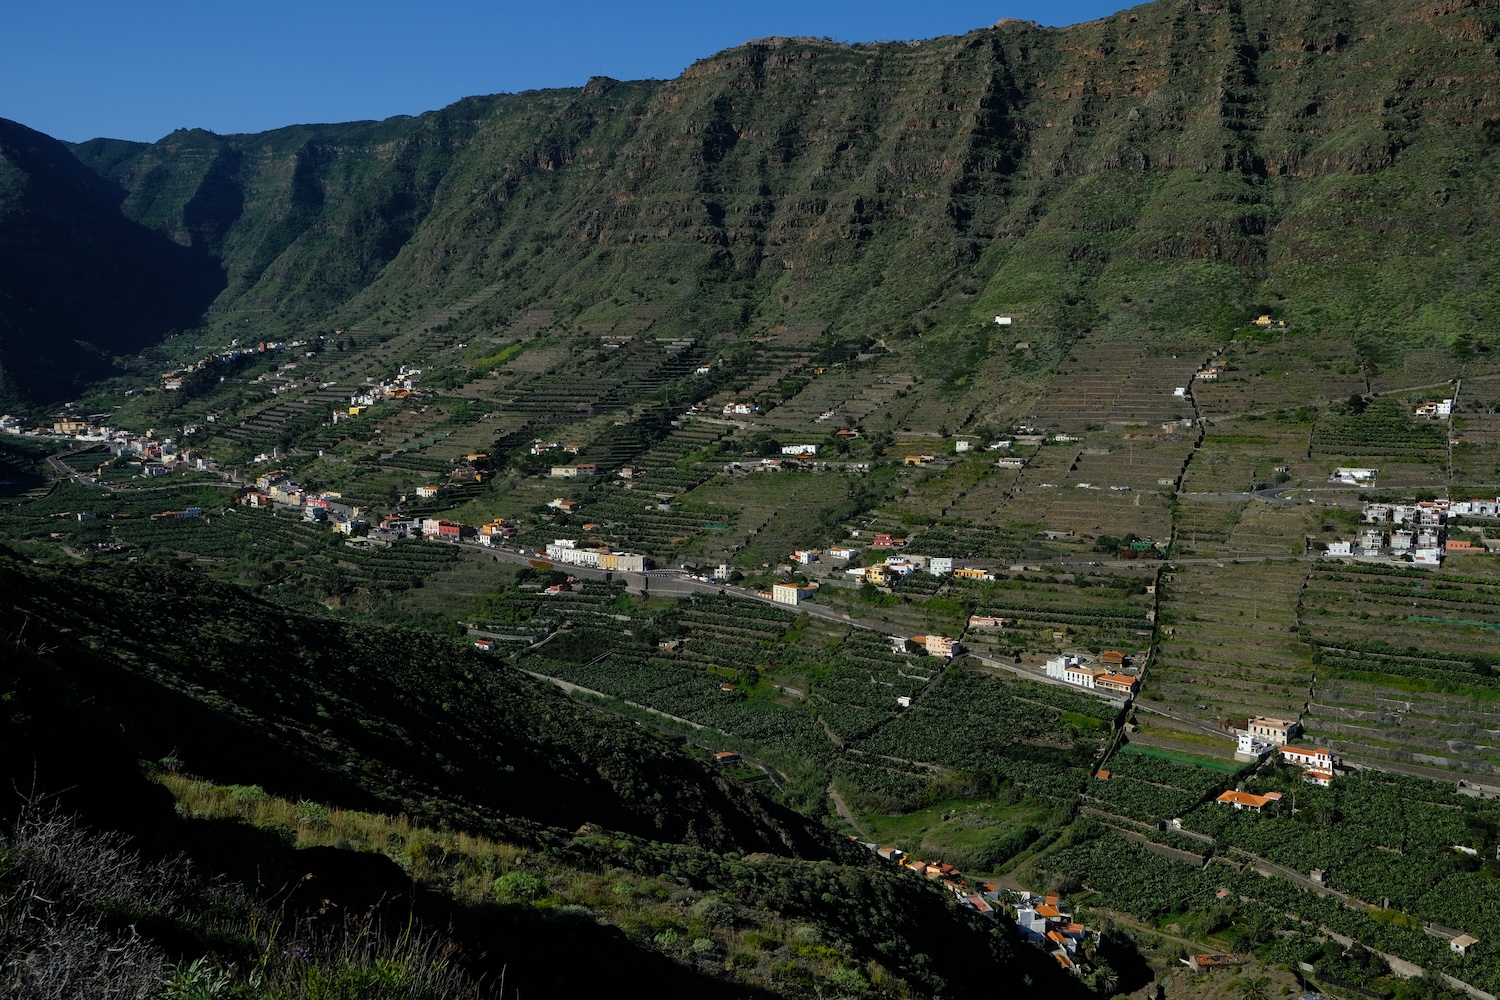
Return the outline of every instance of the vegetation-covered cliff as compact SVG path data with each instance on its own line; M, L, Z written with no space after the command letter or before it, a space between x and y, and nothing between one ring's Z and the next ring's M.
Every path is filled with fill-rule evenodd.
M662 331L704 336L784 323L831 325L837 333L893 338L922 334L931 354L974 340L995 312L1016 312L1060 342L1085 329L1181 333L1266 302L1308 330L1352 331L1372 357L1392 343L1458 338L1475 322L1492 321L1497 118L1494 4L1481 2L1359 4L1164 0L1063 30L1014 21L936 41L849 46L801 39L762 39L699 61L672 82L627 83L598 78L584 88L476 98L418 117L230 136L180 131L149 145L95 139L73 150L114 187L123 215L222 265L224 285L205 322L255 334L315 325L397 322L429 303L484 293L465 323L500 325L537 306L589 323L646 307ZM58 321L43 312L13 322L8 343L29 343Z

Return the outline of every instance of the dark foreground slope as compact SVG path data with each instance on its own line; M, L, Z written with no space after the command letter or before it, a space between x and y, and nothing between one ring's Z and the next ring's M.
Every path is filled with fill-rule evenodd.
M635 726L600 717L508 665L455 643L412 631L353 625L288 612L234 589L173 571L54 572L7 563L0 568L4 620L24 622L32 641L57 647L54 656L69 666L75 681L108 709L147 759L175 757L193 772L223 783L257 784L284 796L410 813L430 821L505 828L506 820L571 830L585 824L716 851L769 852L817 860L839 857L846 848L816 824L716 774Z
M975 996L998 987L1073 996L1081 990L1044 952L1021 943L1013 925L983 921L924 880L884 866L805 820L713 775L635 728L604 721L507 668L396 630L357 632L161 571L105 576L55 573L7 560L0 568L6 628L0 665L1 816L23 815L23 828L0 853L0 945L17 996L44 995L14 985L111 955L148 978L194 960L241 983L247 997L279 995L270 986L334 972L348 982L329 997L502 995L559 996L597 987L602 975L648 984L660 996L862 995ZM373 992L376 970L421 973L430 966L484 979L492 992ZM146 859L135 866L110 842L53 824L19 795L79 813L86 828L126 830ZM390 815L405 808L418 823L363 813L348 833L307 846L307 833L326 828L334 808L354 805ZM68 914L29 904L27 920L16 920L17 887L46 885L79 901ZM283 802L290 825L248 822L256 804ZM46 921L68 923L44 955L26 942ZM159 758L212 779L194 783L135 762ZM402 832L395 840L372 835L383 823Z

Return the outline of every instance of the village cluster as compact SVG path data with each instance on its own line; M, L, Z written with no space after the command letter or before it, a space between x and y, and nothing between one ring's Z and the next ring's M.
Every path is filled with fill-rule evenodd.
M923 861L897 847L860 840L852 834L850 840L861 844L876 855L919 877L934 881L950 891L960 904L990 919L995 919L1000 906L1009 906L1020 930L1027 940L1046 949L1064 969L1079 973L1080 948L1089 938L1098 934L1073 918L1059 895L1007 890L998 882L984 882L972 887L957 868L946 863Z
M1247 718L1244 728L1237 731L1236 758L1245 761L1262 760L1274 752L1278 754L1282 762L1304 767L1303 779L1306 783L1327 787L1332 784L1337 763L1328 749L1293 746L1290 741L1302 733L1300 722L1263 716ZM1245 793L1226 793L1218 801L1240 808L1252 807L1249 802L1225 797ZM1253 805L1254 811L1260 811L1264 802Z
M1464 539L1449 539L1448 534L1449 519L1457 517L1500 519L1500 499L1463 501L1431 500L1406 504L1365 503L1362 514L1363 526L1356 538L1328 543L1325 557L1380 561L1401 561L1436 567L1448 555L1486 552L1487 548Z

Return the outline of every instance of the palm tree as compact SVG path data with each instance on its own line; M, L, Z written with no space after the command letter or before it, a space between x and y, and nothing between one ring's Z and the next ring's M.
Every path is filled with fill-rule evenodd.
M1119 984L1118 973L1108 964L1100 961L1094 973L1093 980L1096 991L1105 996L1113 995Z
M1248 976L1239 979L1231 984L1230 988L1238 992L1244 1000L1270 1000L1270 981L1268 977L1260 976Z

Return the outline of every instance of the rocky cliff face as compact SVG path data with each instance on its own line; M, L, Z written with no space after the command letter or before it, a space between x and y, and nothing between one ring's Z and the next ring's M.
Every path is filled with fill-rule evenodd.
M1165 335L1212 326L1268 301L1308 330L1338 330L1374 355L1398 342L1454 337L1497 317L1493 286L1497 131L1497 5L1492 1L1346 3L1160 1L1064 30L1016 22L929 42L849 46L804 39L761 39L697 62L672 82L593 81L584 88L469 99L423 117L222 137L182 131L145 147L96 140L74 152L118 188L124 215L223 265L225 284L206 321L241 328L399 320L419 304L494 286L493 297L469 321L495 324L538 305L587 321L590 311L649 304L663 329L701 334L786 322L891 338L916 336L941 353L997 311L1015 312L1059 345L1085 328Z

